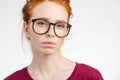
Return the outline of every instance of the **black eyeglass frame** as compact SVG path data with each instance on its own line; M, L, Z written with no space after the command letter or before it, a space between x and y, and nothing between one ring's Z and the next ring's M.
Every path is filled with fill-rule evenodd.
M53 25L54 27L53 28L54 32L57 37L62 38L66 37L69 33L72 26L72 25L69 24L65 22L62 22L63 23L67 24L67 28L69 28L68 33L66 35L62 36L57 35L56 30L55 32L55 25L59 23L61 23L61 22L55 23L49 22L46 20L42 18L38 18L36 19L29 20L26 22L30 22L28 23L32 22L32 28L35 33L39 35L41 35L45 34L49 31L50 27L50 25ZM37 21L38 20L43 20L47 22L49 24L48 29L46 32L42 33L41 34L36 32L34 28L34 24L36 20Z

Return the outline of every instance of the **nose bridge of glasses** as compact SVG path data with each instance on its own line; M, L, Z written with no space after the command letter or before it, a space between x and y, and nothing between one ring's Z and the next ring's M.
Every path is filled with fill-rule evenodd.
M54 26L52 27L54 27L56 23L49 22L49 26L52 25Z
M49 22L49 26L48 33L50 33L54 34L55 23Z

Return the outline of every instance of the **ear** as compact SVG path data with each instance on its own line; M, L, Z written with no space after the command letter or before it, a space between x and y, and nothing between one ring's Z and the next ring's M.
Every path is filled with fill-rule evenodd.
M24 22L23 25L23 27L24 25L23 30L27 39L30 40L30 31L29 24L26 22Z

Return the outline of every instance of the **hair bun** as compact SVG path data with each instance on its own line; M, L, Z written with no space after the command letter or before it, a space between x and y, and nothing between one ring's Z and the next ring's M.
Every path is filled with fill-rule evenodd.
M71 1L69 0L58 0L60 1L64 1L62 2L68 3ZM34 0L26 0L27 3L32 1Z
M58 0L66 3L69 3L71 1L69 0Z

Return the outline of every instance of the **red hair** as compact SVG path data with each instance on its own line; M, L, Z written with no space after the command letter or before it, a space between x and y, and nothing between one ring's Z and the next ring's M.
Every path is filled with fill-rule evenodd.
M27 0L27 2L24 6L22 10L23 15L23 19L24 21L28 21L31 17L32 16L32 12L33 8L37 6L39 4L43 2L48 1L54 2L63 6L67 12L68 14L68 20L72 14L70 3L70 0Z

